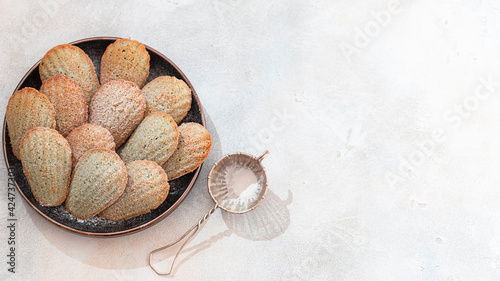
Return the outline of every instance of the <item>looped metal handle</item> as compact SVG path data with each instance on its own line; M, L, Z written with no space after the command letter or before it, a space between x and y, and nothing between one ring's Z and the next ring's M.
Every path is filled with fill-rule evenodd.
M218 203L216 203L214 207L198 221L198 223L193 226L178 239L174 242L162 247L156 249L151 252L149 256L149 264L152 269L159 275L169 275L171 274L176 261L180 253L184 247L193 237L199 230L201 225L213 214L218 207ZM178 250L171 265L169 272L166 273L158 271L153 264L152 261L153 254L173 246L183 240L187 235L188 237Z
M269 155L269 151L267 150L266 150L261 154L263 155L260 155L257 159L260 163L265 157L265 155L266 157L268 153Z

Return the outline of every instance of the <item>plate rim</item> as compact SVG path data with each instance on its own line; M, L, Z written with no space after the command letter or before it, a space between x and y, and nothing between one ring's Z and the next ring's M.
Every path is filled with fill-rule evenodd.
M159 222L176 209L189 193L196 182L203 164L194 171L193 177L188 186L181 196L173 205L160 215L148 222L130 229L111 232L90 232L76 229L63 224L51 218L35 206L26 196L14 178L14 183L17 190L23 198L36 212L49 221L62 228L71 232L93 237L115 237L135 233L150 227ZM195 99L198 105L202 124L206 129L206 125L203 107L193 86L187 77L177 65L167 57L155 49L141 42L144 45L148 52L153 52L171 65L182 77L191 90L193 98ZM67 44L75 45L92 41L127 39L122 37L100 36L96 37L90 37L73 41ZM6 121L6 115L4 115L2 138L4 160L7 168L7 173L10 173L10 164L7 155L7 146L5 138L7 126ZM20 87L31 73L39 66L41 59L40 59L30 68L19 82L11 96L18 91Z

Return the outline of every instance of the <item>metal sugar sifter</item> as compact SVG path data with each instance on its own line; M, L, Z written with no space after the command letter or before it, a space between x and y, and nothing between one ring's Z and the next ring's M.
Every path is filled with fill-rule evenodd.
M208 191L216 205L193 226L179 238L175 241L167 245L154 250L150 253L149 260L150 267L159 275L167 275L171 274L177 258L184 247L199 230L201 225L219 208L227 212L235 214L240 214L248 212L256 208L262 201L265 197L267 190L267 178L265 169L261 162L268 153L267 149L261 156L257 157L243 153L235 153L226 155L216 162L209 173L208 178ZM169 272L165 273L159 272L152 263L153 254L173 246L183 240L186 236L188 237L181 246L177 252L171 265Z

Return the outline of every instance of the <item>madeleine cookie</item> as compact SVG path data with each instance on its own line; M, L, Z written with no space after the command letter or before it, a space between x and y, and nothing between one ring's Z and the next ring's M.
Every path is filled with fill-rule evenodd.
M91 149L98 148L103 148L108 149L114 151L116 147L113 136L108 130L103 127L96 124L91 124L87 123L75 129L68 134L66 138L68 141L72 151L72 155L73 169L81 157L84 153Z
M127 181L127 176L126 167L117 154L111 150L100 148L88 150L80 159L75 168L68 195L66 201L66 209L75 217L84 219L89 218L101 212L113 203L123 194Z
M150 57L144 45L137 41L128 39L118 39L107 47L101 59L101 70L100 74L101 84L104 84L112 80L124 79L125 80L134 82L139 88L143 87L149 74L150 62Z
M71 177L71 149L66 139L55 130L43 127L37 127L28 131L21 140L20 148L23 170L29 183L32 192L35 198L41 205L50 206L57 206L63 203L67 195Z
M161 76L156 78L143 87L142 92L146 99L147 105L147 113L158 111L167 113L174 119L176 123L180 123L190 109L192 100L191 91L187 84L183 81L171 76Z
M51 49L45 54L40 63L39 70L42 83L43 82L53 76L60 75L66 75L72 80L76 81L83 91L87 104L91 101L92 97L99 87L99 82L94 65L88 55L81 49L75 46L68 44L62 44Z
M6 120L13 151L14 155L20 160L20 150L19 146L22 138L27 131L36 127L47 127L53 129L56 127L56 113L54 107L47 97L35 89L27 87L13 94L9 99L6 111Z
M180 177L193 171L202 164L209 155L212 143L211 136L203 126L197 123L184 123L178 127L179 133L179 143L175 152L167 161L162 167L166 172L169 179L170 180Z
M153 161L143 160L134 161L126 165L127 168L128 180L124 193L118 200L98 215L102 217L114 220L122 220L131 218L143 214L147 213L156 208L163 203L167 196L169 191L169 187L167 175L161 167Z
M109 130L113 137L118 148L130 135L144 118L146 107L146 101L140 90L135 83L123 80L114 80L102 85L96 93L91 102L89 108L89 123L97 124Z
M65 137L75 128L87 122L88 116L88 107L83 92L76 82L71 80L66 75L56 75L44 81L39 91L46 96L53 105L56 111L56 130Z
M152 160L160 165L166 162L169 157L173 154L177 146L179 134L177 125L173 119L168 114L161 112L153 112L145 117L126 143L120 153L120 156L126 164L136 160Z

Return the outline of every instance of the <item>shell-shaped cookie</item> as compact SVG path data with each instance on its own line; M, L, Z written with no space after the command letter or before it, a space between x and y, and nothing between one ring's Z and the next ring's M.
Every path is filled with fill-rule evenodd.
M142 92L146 99L147 105L147 113L158 111L167 113L174 119L176 123L180 123L191 108L192 98L191 91L188 85L184 81L171 76L160 76L150 82L142 88Z
M89 218L101 212L113 203L123 194L127 181L127 176L126 167L117 154L111 150L100 148L88 150L80 159L75 168L68 195L66 201L66 209L75 217L84 219Z
M156 208L166 199L169 191L169 187L167 175L161 167L153 161L143 160L134 161L126 165L127 169L128 179L127 185L123 194L118 200L98 215L113 220L122 220L131 218L143 214L147 213Z
M47 96L49 100L53 105L56 111L56 130L64 136L66 136L74 129L87 122L88 118L88 107L83 92L76 82L71 80L66 75L56 75L44 81L40 89L41 93Z
M169 181L189 173L193 171L202 164L209 155L212 143L211 136L207 130L201 125L197 123L183 123L178 127L179 133L179 143L175 152L161 167L166 171Z
M28 131L21 140L20 151L23 170L30 185L33 194L35 198L41 205L50 206L57 206L63 203L67 195L71 177L71 149L66 139L59 133L55 130L43 127L37 127Z
M54 107L45 95L41 94L37 89L26 87L13 94L9 99L6 111L6 117L7 125L14 155L20 160L20 150L19 146L22 138L27 131L36 127L46 127L54 129L56 125L56 113Z
M122 79L136 83L140 89L143 87L149 74L150 64L150 56L144 45L137 41L128 39L118 39L107 47L101 59L101 70L100 74L101 84L104 84L112 80Z
M98 148L104 148L115 151L115 145L114 138L108 130L101 126L94 124L87 123L83 125L76 128L69 133L66 138L70 145L72 151L72 155L73 169L81 157L84 153L91 149Z
M173 119L167 114L163 112L153 112L145 117L126 143L120 153L120 156L126 164L137 160L152 160L160 165L166 162L169 157L174 153L178 143L179 134L177 125Z
M89 107L89 123L97 124L109 130L113 137L118 148L130 135L144 118L146 107L146 101L140 90L135 83L123 80L113 80L101 86L94 96Z
M62 44L52 48L45 54L40 63L39 68L40 76L42 82L53 76L61 75L66 75L72 80L76 81L83 91L87 104L91 101L92 97L99 87L99 82L94 65L86 53L78 47L68 44Z

